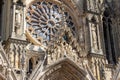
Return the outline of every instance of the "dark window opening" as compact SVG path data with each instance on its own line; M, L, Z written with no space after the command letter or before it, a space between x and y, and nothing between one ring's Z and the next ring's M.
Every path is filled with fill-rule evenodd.
M29 71L27 72L32 73L33 67L32 59L30 59L29 62Z
M1 40L1 36L2 24L2 11L3 5L3 1L0 1L0 38Z
M65 33L63 37L63 38L69 45L70 39L69 41L68 33Z
M114 45L113 36L112 32L113 34L112 27L112 23L110 15L111 15L110 12L110 10L106 8L105 13L104 11L103 24L104 37L105 49L106 57L108 61L108 63L113 64L117 63L116 62L115 52Z
M108 20L109 32L110 38L111 50L112 54L113 62L116 63L115 51L114 46L113 36L112 31L112 23L111 19L109 20Z

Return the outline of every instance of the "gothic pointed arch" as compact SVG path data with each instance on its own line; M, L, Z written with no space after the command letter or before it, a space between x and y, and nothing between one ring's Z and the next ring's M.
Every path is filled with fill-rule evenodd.
M59 60L52 64L46 67L41 73L37 74L36 73L37 77L32 78L38 80L60 80L58 79L63 80L67 80L65 79L70 80L88 80L86 76L87 76L87 72L81 68L75 63L70 59L68 58L64 58L60 60Z
M114 34L113 30L114 32L113 27L113 23L112 19L114 14L110 12L112 11L111 10L108 6L107 9L106 7L103 15L103 27L104 37L105 49L106 57L109 63L114 64L116 64L116 55L114 45L115 47L114 37L113 33Z
M28 72L31 73L33 69L33 59L31 57L29 60L29 68Z

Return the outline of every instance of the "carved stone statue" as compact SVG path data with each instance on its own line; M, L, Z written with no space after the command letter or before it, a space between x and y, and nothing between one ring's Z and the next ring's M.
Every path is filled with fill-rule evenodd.
M15 30L16 34L20 34L20 30L21 18L22 18L21 13L19 10L16 10L15 17L15 22L16 20L15 26Z
M91 35L92 39L92 49L93 47L96 51L98 49L97 40L97 26L96 28L95 24L91 24L91 33L92 37Z

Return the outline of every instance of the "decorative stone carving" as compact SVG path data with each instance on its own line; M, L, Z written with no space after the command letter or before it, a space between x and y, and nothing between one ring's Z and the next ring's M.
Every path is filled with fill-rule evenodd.
M60 4L59 6L59 3L55 3L51 1L38 1L36 2L31 4L28 9L27 14L26 21L27 19L27 30L32 36L32 37L36 39L36 42L39 42L45 45L53 45L57 38L57 41L61 36L63 39L63 35L60 34L63 34L65 26L64 25L64 21L65 21L67 25L70 29L74 36L75 34L75 25L72 17L67 8L67 7L64 6L66 10L62 12L62 8ZM64 19L63 21L63 16L65 16ZM41 37L42 39L42 40L40 39Z
M97 26L94 25L96 24L91 24L91 31L92 35L91 33L92 37L92 44L93 44L92 48L96 50L94 51L98 50L98 45L97 41L98 43L97 36Z
M22 16L23 18L22 13L22 7L18 5L16 6L15 15L15 30L14 30L16 34L17 35L21 35L22 31L21 29L23 27L21 26L23 22L21 21L23 21L22 18L23 20Z
M23 56L23 54L25 54L25 53L23 53L25 51L26 42L23 41L15 40L14 39L10 39L8 41L11 44L7 45L6 52L10 54L7 54L9 56L9 61L10 61L12 67L16 68L16 69L19 69L22 68L22 63L21 64L22 56ZM9 47L8 47L9 46ZM22 53L23 53L23 54Z
M7 70L8 74L7 72L7 79L12 80L14 79L11 77L11 69L9 67Z
M90 1L92 0L87 0L87 7L88 11L99 12L100 8L99 10L99 6L100 6L102 1L98 0L94 0ZM99 3L99 4L98 5L98 3Z

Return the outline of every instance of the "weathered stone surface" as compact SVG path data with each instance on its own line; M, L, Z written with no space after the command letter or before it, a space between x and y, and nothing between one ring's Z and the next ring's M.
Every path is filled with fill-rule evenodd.
M119 36L120 34L120 9L119 0L111 1L113 0L2 0L0 3L0 40L3 42L0 42L0 80L120 80L120 65L119 61L120 53L119 55L120 49L120 43L119 45L120 40Z

